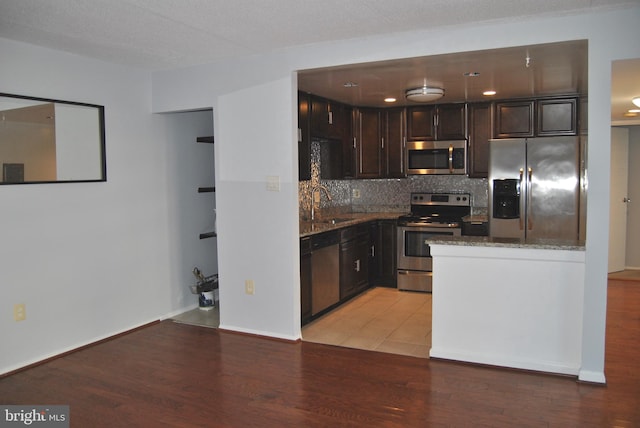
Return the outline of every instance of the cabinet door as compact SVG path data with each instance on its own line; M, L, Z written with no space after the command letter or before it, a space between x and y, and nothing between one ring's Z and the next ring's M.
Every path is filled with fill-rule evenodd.
M466 138L466 104L446 104L438 106L436 120L436 140L461 140Z
M357 161L358 168L357 173L357 178L378 178L382 176L382 158L381 142L380 121L380 111L376 109L369 109L363 108L358 110Z
M428 140L434 140L436 136L435 127L435 121L436 107L432 105L425 106L407 107L407 140L413 141Z
M371 229L371 245L370 249L371 253L369 269L370 269L370 286L396 287L396 242L397 238L396 233L396 220L384 220L376 223Z
M311 280L312 276L311 269L311 252L302 253L300 259L300 279L301 289L300 293L301 301L301 314L302 324L308 322L312 315L311 286Z
M489 141L492 137L493 124L492 121L492 103L469 104L469 177L474 178L488 178L489 151Z
M365 225L352 227L343 232L343 236L347 236L344 232L349 232L349 239L341 241L340 246L340 300L346 299L369 287L369 265L370 247L369 228Z
M328 100L314 96L310 96L310 132L312 137L328 138L329 134L329 104Z
M356 240L351 240L346 242L342 242L340 245L340 255L339 259L340 263L340 299L342 300L352 296L356 293L357 285L356 272L354 268L356 257Z
M330 101L328 105L328 137L334 139L342 141L350 134L351 122L350 111L349 107L341 103Z
M357 293L369 288L369 265L370 243L368 232L364 234L360 234L355 243L355 258L352 267L354 271L355 286Z
M577 135L577 98L567 98L565 99L550 99L538 100L537 104L538 110L538 115L537 136Z
M383 171L386 177L393 178L401 178L406 177L404 165L404 155L406 136L405 108L399 109L392 109L386 110L384 114L386 125L386 130L383 150L384 150L385 167Z
M309 127L309 114L310 108L309 95L299 91L298 96L298 147L299 169L299 180L310 180L311 176L311 149Z
M351 107L346 107L346 115L348 116L349 124L348 129L345 129L343 143L343 177L348 178L352 178L356 176L357 167L356 162L356 131L358 122L357 115L357 110Z
M502 102L496 103L496 138L529 137L534 136L534 100L526 100L517 102Z

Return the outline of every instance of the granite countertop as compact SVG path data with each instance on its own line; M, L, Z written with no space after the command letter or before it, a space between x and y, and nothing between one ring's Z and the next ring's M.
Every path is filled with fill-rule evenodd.
M471 214L473 215L469 215L462 218L463 222L478 223L487 223L488 221L488 215L486 214Z
M481 236L439 236L427 240L428 244L441 245L472 246L479 247L495 247L512 248L535 249L567 250L578 251L585 251L584 241L572 240L542 239L497 238Z
M350 213L338 214L327 217L320 217L313 221L308 221L300 220L299 224L300 238L304 237L352 226L371 221L379 220L396 219L404 213L396 212L368 212L366 213ZM331 221L334 219L339 220L334 223Z

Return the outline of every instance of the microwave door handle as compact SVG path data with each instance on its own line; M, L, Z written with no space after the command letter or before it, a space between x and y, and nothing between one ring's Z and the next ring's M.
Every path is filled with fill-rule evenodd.
M520 167L519 174L519 186L518 193L521 194L521 191L523 183L524 173L524 169ZM519 217L519 226L520 230L523 230L524 228L523 220L524 214L521 209L521 211ZM521 208L522 206L519 200L518 201L519 204Z
M450 144L449 147L448 154L449 170L452 175L453 171L453 144Z

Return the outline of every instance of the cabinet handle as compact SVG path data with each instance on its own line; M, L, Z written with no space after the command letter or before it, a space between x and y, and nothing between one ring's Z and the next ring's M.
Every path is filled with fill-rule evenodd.
M355 261L355 270L356 272L360 272L360 259L359 259Z
M353 137L353 148L356 149L356 137Z
M375 245L372 245L371 248L371 257L375 257Z
M384 149L384 137L382 137L381 140L381 148Z
M328 124L331 125L333 124L333 116L332 111L329 111L328 114Z

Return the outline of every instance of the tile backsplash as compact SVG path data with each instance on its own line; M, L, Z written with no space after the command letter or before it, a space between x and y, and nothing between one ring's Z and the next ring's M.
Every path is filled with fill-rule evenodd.
M469 193L471 196L472 214L486 214L488 205L488 179L474 179L459 175L416 175L398 179L320 180L320 161L319 146L312 144L312 157L311 180L299 182L299 200L300 214L302 218L308 218L311 205L311 187L316 184L320 184L326 187L332 197L331 201L327 200L326 195L322 192L319 206L323 213L352 212L396 212L403 213L409 211L410 196L412 192L457 193Z

